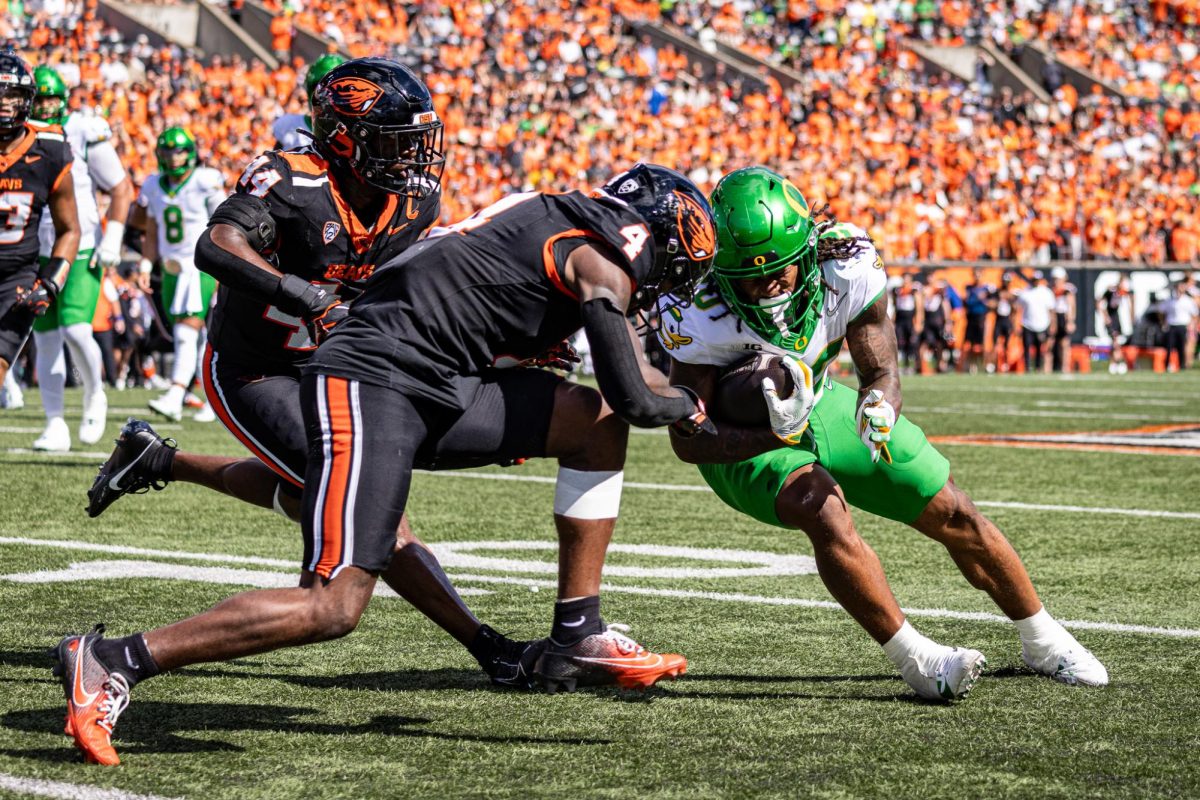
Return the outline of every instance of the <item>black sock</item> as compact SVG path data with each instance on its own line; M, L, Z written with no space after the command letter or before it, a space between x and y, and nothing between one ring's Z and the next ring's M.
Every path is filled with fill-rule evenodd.
M556 644L570 646L591 635L604 632L600 614L600 600L597 595L582 598L556 602L551 637Z
M143 635L141 633L117 639L102 639L95 645L95 656L109 671L121 673L127 680L130 686L158 674L160 670L146 646Z
M467 649L476 659L484 669L490 671L496 658L501 652L501 644L504 638L488 625L481 625Z
M159 480L168 481L173 480L173 464L177 450L175 447L165 445L159 448L157 453L152 454L149 460L148 466L150 470Z

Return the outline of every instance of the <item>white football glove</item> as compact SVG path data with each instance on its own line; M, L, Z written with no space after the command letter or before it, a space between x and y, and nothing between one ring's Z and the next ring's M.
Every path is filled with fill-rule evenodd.
M888 447L891 431L896 421L896 413L894 408L884 397L880 390L871 390L859 406L856 416L856 425L862 442L870 449L872 462L877 462L882 457L887 464L892 463L892 458Z
M792 377L794 388L790 396L785 399L781 399L772 378L764 378L760 384L767 405L771 430L784 444L791 446L800 444L802 436L809 424L808 419L816 402L811 369L804 362L785 357L782 360L784 367Z
M125 225L119 221L108 220L98 248L97 255L100 266L105 269L117 267L121 261L122 247Z

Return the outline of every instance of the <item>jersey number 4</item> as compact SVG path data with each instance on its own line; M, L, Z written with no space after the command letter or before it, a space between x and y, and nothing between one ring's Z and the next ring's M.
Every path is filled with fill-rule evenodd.
M287 314L274 306L269 306L263 315L265 319L291 329L291 332L284 343L285 349L296 351L309 351L315 349L316 345L309 336L305 324L300 318ZM316 285L324 289L331 294L337 291L338 283L317 283Z

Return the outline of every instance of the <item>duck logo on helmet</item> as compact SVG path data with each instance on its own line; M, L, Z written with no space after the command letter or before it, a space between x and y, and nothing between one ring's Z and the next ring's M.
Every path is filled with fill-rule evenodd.
M694 198L677 191L674 193L678 199L677 216L678 227L682 244L690 259L694 261L701 261L712 257L716 247L716 234L711 215Z
M384 90L376 84L364 78L349 76L332 81L328 87L333 104L339 112L347 116L355 117L367 114L384 94Z

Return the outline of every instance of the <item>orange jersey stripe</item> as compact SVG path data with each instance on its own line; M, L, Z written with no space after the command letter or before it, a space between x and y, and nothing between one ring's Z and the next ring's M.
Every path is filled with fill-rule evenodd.
M326 402L331 434L331 458L329 478L325 488L324 503L322 510L322 551L315 572L325 578L329 578L341 562L345 544L346 528L345 512L353 455L354 426L350 400L349 382L343 378L325 377Z

